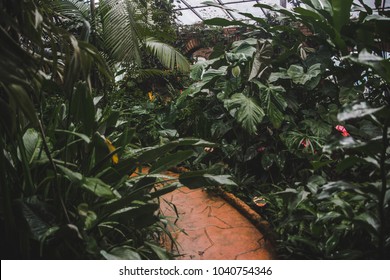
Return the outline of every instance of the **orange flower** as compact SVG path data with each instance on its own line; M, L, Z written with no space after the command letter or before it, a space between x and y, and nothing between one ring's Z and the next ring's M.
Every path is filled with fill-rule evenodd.
M108 148L110 153L111 153L116 150L116 149L108 138L105 138L103 135L103 137ZM116 153L114 154L113 154L111 159L112 159L113 164L117 164L119 162L119 158L117 153Z
M148 96L150 101L153 102L155 100L155 96L154 96L152 91L150 91L149 93L148 91Z

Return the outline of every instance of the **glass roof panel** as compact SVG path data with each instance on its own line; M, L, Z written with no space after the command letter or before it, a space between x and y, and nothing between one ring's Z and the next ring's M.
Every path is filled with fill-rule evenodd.
M227 8L227 10L212 6L205 4L205 0L173 0L174 9L177 13L178 23L186 25L194 24L202 22L202 20L216 17L220 17L228 19L241 19L246 18L238 13L239 12L251 13L256 16L264 16L263 10L252 6L258 3L271 4L279 4L281 0L212 0L215 4L223 6ZM236 10L231 12L231 9ZM207 2L211 2L210 0Z
M209 0L206 2L213 2L218 5L226 7L227 11L220 8L208 5L204 3L207 0L173 0L174 10L177 14L177 20L179 24L189 25L199 23L203 20L215 17L220 17L228 19L242 19L246 18L238 13L239 12L250 13L258 17L264 17L264 12L261 8L253 7L254 4L260 3L272 5L273 4L280 4L284 1L287 5L287 8L292 8L292 5L287 2L289 1L273 0ZM363 2L373 8L375 0L365 0ZM359 4L359 0L354 0L354 4ZM386 5L386 11L390 8ZM234 9L237 11L232 11L228 9Z

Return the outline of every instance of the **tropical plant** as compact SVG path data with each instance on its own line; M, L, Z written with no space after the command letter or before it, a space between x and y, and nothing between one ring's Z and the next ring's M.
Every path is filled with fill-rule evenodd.
M78 39L63 27L69 23L52 8L52 2L30 0L21 2L0 1L0 61L0 102L1 106L0 171L1 186L0 191L1 206L0 210L1 252L3 258L90 259L102 258L113 259L168 258L172 257L161 247L159 236L165 230L163 217L159 215L158 197L176 188L182 183L197 187L193 182L195 175L205 184L233 183L224 175L211 175L206 172L183 174L176 180L159 173L194 155L193 147L214 145L212 143L196 139L177 139L154 147L142 148L134 146L131 140L134 133L121 112L103 103L102 95L98 95L92 76L97 73L104 83L113 84L113 78L105 60L95 47L83 40L83 36L76 32ZM129 178L138 168L148 164L152 165L149 174ZM154 188L157 182L171 183L159 189ZM88 31L88 23L81 26Z
M114 60L114 62L129 66L131 69L146 62L142 60L143 52L146 51L154 55L164 67L184 72L189 72L189 64L184 56L179 53L176 49L160 39L167 39L167 35L160 33L155 29L152 10L148 1L133 1L123 0L119 1L109 0L99 1L98 5L91 9L85 1L67 0L55 1L55 9L62 15L66 16L73 24L77 23L91 27L91 36L90 41L108 56Z
M225 161L237 178L249 178L255 176L256 181L251 180L246 190L239 189L249 203L254 195L268 199L268 209L258 209L270 219L279 238L278 249L282 258L389 258L389 183L388 159L389 61L385 47L390 41L389 34L385 31L388 14L378 0L375 11L362 1L305 1L301 5L291 10L276 5L256 4L255 6L277 13L283 22L276 24L246 13L240 13L254 21L249 38L232 44L225 52L215 51L209 61L199 63L192 68L191 77L196 81L178 101L178 106L199 105L200 117L191 120L196 126L202 124L204 137L220 144L220 149L202 159L208 161ZM216 18L205 21L208 24L222 26L235 25L249 27L247 22ZM351 19L352 6L357 17Z

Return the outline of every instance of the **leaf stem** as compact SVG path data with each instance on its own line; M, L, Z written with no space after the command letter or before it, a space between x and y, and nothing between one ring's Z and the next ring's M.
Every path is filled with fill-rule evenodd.
M61 194L61 191L59 187L59 182L57 172L56 164L55 164L46 141L46 137L45 134L41 121L39 121L39 129L42 137L42 141L44 149L45 152L48 158L54 172L55 186L61 206L63 209L66 219L68 223L71 223L70 219L68 215L67 211L63 198Z

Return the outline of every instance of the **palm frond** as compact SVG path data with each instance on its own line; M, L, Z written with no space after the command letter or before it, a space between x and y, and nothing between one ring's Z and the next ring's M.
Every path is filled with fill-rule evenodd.
M103 21L103 32L102 36L108 50L118 61L135 62L140 64L141 60L139 45L140 47L140 43L139 39L140 37L137 27L137 23L135 15L135 8L130 1L118 0L105 0L100 2L101 9L106 12L102 15Z
M186 73L190 71L190 65L187 59L179 52L173 47L152 37L150 37L145 39L146 48L147 47L165 67L172 69L176 69L182 72Z
M89 21L89 17L90 13L89 7L85 2L74 0L63 0L59 1L53 1L53 8L59 13L63 16L80 21Z

